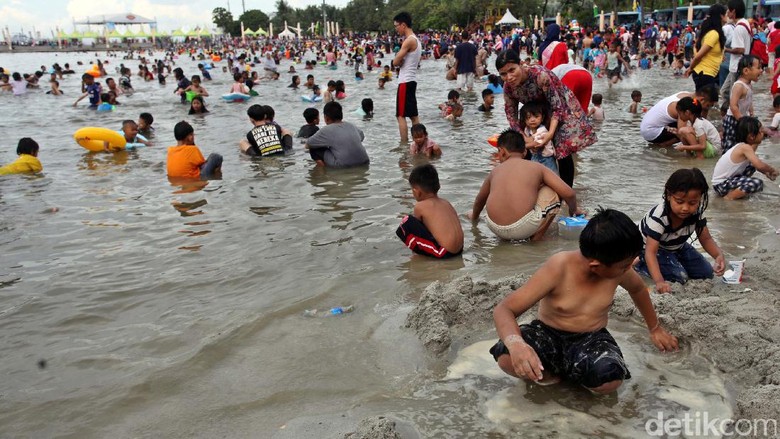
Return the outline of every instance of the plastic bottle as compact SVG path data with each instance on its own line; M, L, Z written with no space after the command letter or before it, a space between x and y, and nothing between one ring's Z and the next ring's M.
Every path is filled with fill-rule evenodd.
M350 305L349 306L339 307L334 307L327 310L321 310L313 309L305 310L302 314L306 317L315 317L319 316L324 317L340 315L350 313L354 310L354 306Z

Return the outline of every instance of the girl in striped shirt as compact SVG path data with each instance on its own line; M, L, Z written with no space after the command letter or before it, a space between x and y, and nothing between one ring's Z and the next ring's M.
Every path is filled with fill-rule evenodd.
M676 170L666 182L663 202L652 208L641 221L640 228L645 244L645 248L635 268L639 272L652 278L659 293L671 292L670 282L684 283L689 279L712 279L713 274L722 275L725 268L725 261L721 250L712 237L707 227L707 222L703 215L708 203L708 183L701 171L697 168ZM694 232L706 252L715 259L714 268L688 241Z

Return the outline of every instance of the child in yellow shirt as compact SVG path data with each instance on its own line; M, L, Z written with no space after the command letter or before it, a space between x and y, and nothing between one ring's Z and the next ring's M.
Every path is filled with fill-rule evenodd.
M0 168L0 175L4 175L24 173L35 173L42 172L43 166L37 157L39 149L39 145L31 138L21 138L17 147L17 154L19 157L16 161Z

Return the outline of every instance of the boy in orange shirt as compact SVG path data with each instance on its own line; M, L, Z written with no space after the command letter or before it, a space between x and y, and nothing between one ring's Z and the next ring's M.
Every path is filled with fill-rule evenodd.
M203 155L197 146L195 146L193 127L185 121L181 121L174 126L174 135L177 141L177 145L168 148L167 161L167 172L169 177L178 177L198 179L206 179L221 176L221 167L223 159L221 155L214 153L210 154L208 159L204 159Z

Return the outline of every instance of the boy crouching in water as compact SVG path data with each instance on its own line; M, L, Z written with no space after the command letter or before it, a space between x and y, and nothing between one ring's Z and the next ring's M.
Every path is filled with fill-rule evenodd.
M632 263L642 250L643 242L638 228L629 217L618 211L607 209L597 213L581 233L578 251L560 252L549 258L527 283L507 296L494 309L494 321L500 340L489 350L503 371L511 375L543 384L552 384L562 379L583 386L595 393L604 394L614 392L630 374L617 344L606 328L617 285L627 290L646 323L651 341L662 351L677 351L678 340L661 327L645 284L632 267ZM538 319L518 327L516 319L539 301Z
M494 168L485 180L476 197L471 211L466 216L474 222L478 222L481 211L486 207L488 228L502 240L541 240L559 210L561 198L567 203L571 217L586 213L578 207L575 192L554 172L540 163L525 160L526 152L523 134L510 129L503 132L498 138L498 152L500 164Z
M414 167L409 177L409 182L416 202L412 216L405 216L396 232L397 236L404 242L406 246L416 253L437 258L446 258L456 256L462 252L464 240L463 231L457 213L453 207L447 200L439 198L437 194L440 188L438 174L434 166L430 164Z

